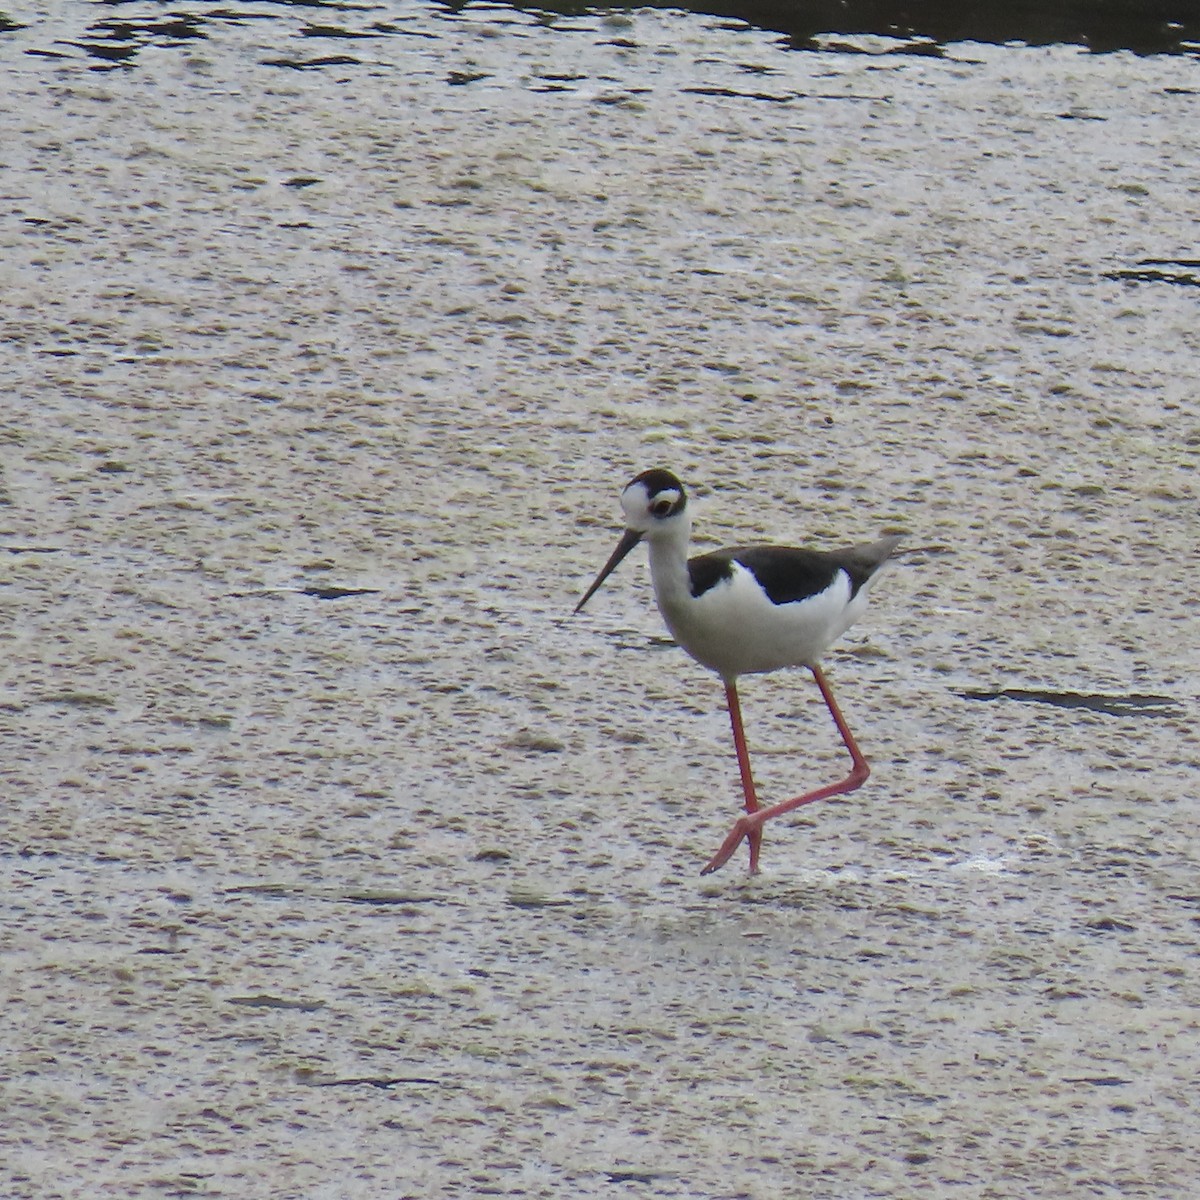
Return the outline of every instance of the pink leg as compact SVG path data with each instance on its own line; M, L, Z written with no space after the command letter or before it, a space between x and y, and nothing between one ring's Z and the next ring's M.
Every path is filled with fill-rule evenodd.
M845 779L766 808L751 808L747 794L747 814L737 821L722 846L701 873L710 874L725 865L743 839L750 840L752 869L757 866L757 846L753 838L761 838L761 827L766 821L818 800L855 790L865 782L869 775L869 766L858 747L820 667L813 664L811 670L844 743L852 759L851 771ZM744 735L739 750L739 762L745 753ZM749 767L747 755L742 779L748 777ZM731 700L731 717L735 710L736 696ZM735 743L737 740L736 727L740 725L740 711L735 726Z
M735 682L731 680L725 683L726 697L743 789L746 814L756 813L759 808L744 732L739 699ZM762 836L761 827L757 827L745 835L749 845L750 862L749 868L750 874L758 874L758 862Z

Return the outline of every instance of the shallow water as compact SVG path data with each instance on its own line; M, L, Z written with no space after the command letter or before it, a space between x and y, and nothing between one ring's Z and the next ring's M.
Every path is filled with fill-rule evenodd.
M0 107L1 411L5 987L11 1011L2 1156L11 1196L162 1194L261 1196L639 1195L761 1197L1186 1195L1194 1185L1197 915L1197 290L1186 283L1119 277L1146 259L1194 260L1200 85L1192 58L951 44L943 56L787 51L776 35L668 11L543 20L505 7L337 9L395 29L332 51L308 10L228 6L195 37L151 37L126 67L84 49L98 6L62 5L0 39L11 104ZM663 641L642 565L630 560L577 619L565 616L612 545L620 485L649 464L669 465L693 485L703 542L860 540L894 528L948 551L915 556L880 580L870 612L827 666L875 773L862 791L767 830L764 877L696 876L736 813L737 778L717 683ZM812 683L797 673L747 682L746 713L763 795L780 798L842 769Z

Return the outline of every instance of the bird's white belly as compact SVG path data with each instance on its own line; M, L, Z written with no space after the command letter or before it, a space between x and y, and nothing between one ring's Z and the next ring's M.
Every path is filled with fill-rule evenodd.
M765 595L750 572L736 563L731 577L715 585L699 597L659 595L659 606L674 638L691 657L728 679L741 675L815 663L832 642L856 620L866 603L866 588L851 599L850 579L840 571L826 590L800 601L776 605Z

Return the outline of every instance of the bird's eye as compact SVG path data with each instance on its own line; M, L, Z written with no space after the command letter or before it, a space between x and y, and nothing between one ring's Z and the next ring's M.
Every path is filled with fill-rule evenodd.
M659 499L652 503L650 507L651 514L657 517L665 517L670 514L673 506L671 501L664 499Z

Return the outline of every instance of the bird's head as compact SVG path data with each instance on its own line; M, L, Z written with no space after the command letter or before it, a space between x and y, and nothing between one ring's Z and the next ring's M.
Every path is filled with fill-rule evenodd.
M687 498L683 485L673 473L662 468L654 468L641 473L629 482L621 493L620 502L626 518L626 529L610 558L574 610L579 612L607 578L644 536L654 541L659 538L682 538L686 546L690 517L687 511Z

